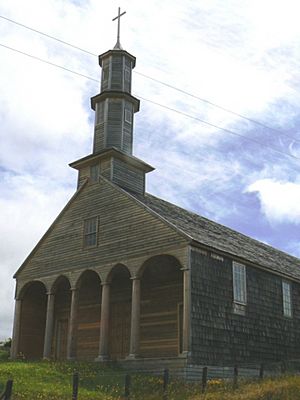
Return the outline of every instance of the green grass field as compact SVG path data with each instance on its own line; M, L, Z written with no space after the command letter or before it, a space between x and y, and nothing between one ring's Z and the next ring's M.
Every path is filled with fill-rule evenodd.
M7 379L12 378L14 382L13 387L13 400L59 400L72 399L72 373L78 370L80 378L78 400L88 399L111 400L123 399L124 371L116 368L108 368L95 363L63 363L41 362L16 362L0 361L0 394ZM200 384L186 384L180 381L171 379L169 387L169 400L250 400L300 400L300 376L286 376L274 379L267 379L261 382L256 381L239 383L238 388L234 391L231 383L218 380L209 381L207 391L204 395L200 394ZM131 400L162 400L162 377L155 377L140 375L132 375Z

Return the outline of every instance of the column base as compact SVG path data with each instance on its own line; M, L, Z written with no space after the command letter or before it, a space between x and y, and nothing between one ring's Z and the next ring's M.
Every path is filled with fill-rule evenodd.
M105 362L109 361L109 356L107 355L100 355L93 361L98 362Z
M69 358L68 356L66 360L72 362L76 361L76 357L74 356L70 356Z
M139 355L135 354L130 354L124 359L127 360L136 360L141 358Z
M189 351L184 351L177 356L180 358L190 358L191 354Z

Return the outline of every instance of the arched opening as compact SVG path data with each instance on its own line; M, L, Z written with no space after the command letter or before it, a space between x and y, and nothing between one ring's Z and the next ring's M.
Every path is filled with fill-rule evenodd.
M54 310L54 332L52 350L52 354L54 359L59 360L65 360L67 356L67 349L68 329L70 312L71 298L70 284L68 279L63 276L58 278L53 286L53 292L55 293Z
M98 355L99 346L100 326L101 295L101 282L97 273L88 269L81 276L79 282L79 295L78 314L77 337L77 359L82 360L94 360Z
M178 356L182 351L182 329L183 323L182 319L183 309L183 275L179 261L173 256L164 255L153 257L145 262L142 268L141 291L141 308L140 331L140 355L144 357L154 358Z
M110 302L109 340L109 355L112 360L121 359L125 358L129 354L130 338L131 307L131 286L130 274L127 268L122 265L118 265L113 268L110 274L109 280L111 281Z
M22 300L20 328L20 337L18 353L24 355L25 359L42 359L43 353L46 317L47 301L46 289L42 282L34 281L27 285L23 290L20 297Z

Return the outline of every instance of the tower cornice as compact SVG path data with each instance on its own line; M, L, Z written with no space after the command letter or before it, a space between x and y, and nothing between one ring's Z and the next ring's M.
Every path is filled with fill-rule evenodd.
M128 57L132 62L132 68L134 68L136 63L136 57L135 57L125 50L113 49L114 50L109 50L102 54L98 56L99 64L102 68L102 63L103 59L112 55L123 55Z
M129 101L133 104L134 108L134 112L138 112L139 110L140 104L140 100L136 98L130 94L126 92L114 90L106 90L97 95L92 97L91 100L91 107L94 111L96 107L96 103L103 101L107 98L111 98L124 99Z
M116 148L110 148L102 151L98 153L94 153L84 157L69 164L69 166L75 169L79 170L84 167L89 166L100 160L101 160L113 157L121 160L126 162L130 165L137 167L147 173L153 171L155 168L136 157L130 156Z

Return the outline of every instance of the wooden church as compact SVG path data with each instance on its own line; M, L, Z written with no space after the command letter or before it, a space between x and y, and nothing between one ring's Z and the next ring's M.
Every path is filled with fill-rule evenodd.
M211 365L228 365L300 358L300 260L248 237L145 192L146 174L154 168L132 155L134 114L139 111L139 100L131 95L132 70L135 66L136 58L121 47L118 37L115 47L99 56L99 63L102 68L101 92L90 100L95 114L93 153L69 165L79 171L77 191L15 274L16 284L15 310L11 356L14 360L21 356L30 359L121 361L125 363L154 363L158 366L168 361L184 366Z

